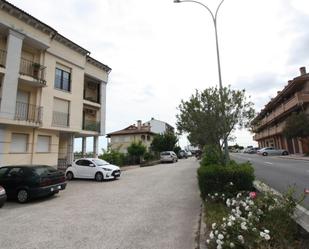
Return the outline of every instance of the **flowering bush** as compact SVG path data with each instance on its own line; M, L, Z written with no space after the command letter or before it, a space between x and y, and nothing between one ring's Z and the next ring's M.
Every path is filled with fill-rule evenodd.
M231 248L278 248L286 248L295 233L294 229L296 226L294 222L290 217L294 210L296 203L290 194L282 198L269 193L265 194L258 194L255 192L240 192L235 196L230 198L223 194L216 193L208 195L206 199L206 209L208 202L221 202L228 211L226 215L216 222L209 224L211 228L207 242L210 248L222 249ZM280 213L280 217L276 216Z

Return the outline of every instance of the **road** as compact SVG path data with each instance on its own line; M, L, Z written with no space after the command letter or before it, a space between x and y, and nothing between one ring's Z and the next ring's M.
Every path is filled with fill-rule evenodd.
M304 189L309 187L309 161L297 160L291 159L287 159L275 156L267 156L265 157L253 154L232 153L231 158L239 162L250 161L255 169L255 175L257 179L262 181L278 191L282 193L286 192L289 186L295 186L297 195L300 195L304 193ZM308 195L302 205L309 210L309 197Z
M201 201L199 195L197 183L196 172L198 165L196 160L192 158L172 164L164 164L125 171L120 180L102 182L98 183L91 180L74 180L68 183L67 189L55 196L34 201L23 205L13 202L8 202L0 211L0 249L87 249L190 249L194 247L195 232L197 228Z

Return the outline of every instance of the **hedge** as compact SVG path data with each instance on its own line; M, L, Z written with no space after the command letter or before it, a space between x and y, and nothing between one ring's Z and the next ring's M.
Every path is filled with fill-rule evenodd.
M211 165L202 165L198 170L198 182L202 198L204 201L209 193L230 193L232 194L239 191L249 190L253 190L254 170L250 163L237 164L236 162L232 162L227 166L213 164Z

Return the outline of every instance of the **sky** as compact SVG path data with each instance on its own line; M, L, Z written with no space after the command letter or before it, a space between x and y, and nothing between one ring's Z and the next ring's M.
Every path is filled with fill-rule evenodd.
M148 121L153 117L175 126L177 110L181 100L188 100L195 89L202 90L208 87L218 85L218 76L213 22L207 10L198 4L190 3L173 3L173 0L70 0L46 0L42 1L32 0L11 0L10 2L51 26L60 33L91 52L91 56L106 64L112 68L107 87L107 106L106 129L107 133L125 128L137 120ZM309 0L225 0L218 14L218 31L223 85L229 85L236 89L245 89L258 111L287 84L287 81L299 75L299 67L309 66ZM236 138L234 142L244 146L255 145L249 132L245 130L238 131L233 134ZM214 11L220 0L200 0ZM100 137L100 148L106 148L106 138ZM181 147L189 144L183 136L180 140ZM87 142L87 151L92 147L90 138ZM75 150L80 150L80 141L76 142Z

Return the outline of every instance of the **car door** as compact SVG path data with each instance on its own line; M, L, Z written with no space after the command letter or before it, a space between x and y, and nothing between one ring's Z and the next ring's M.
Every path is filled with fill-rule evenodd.
M270 155L274 155L276 153L274 148L273 147L269 147L268 150L268 154Z
M11 167L13 168L9 168L7 172L5 174L3 180L3 186L5 189L9 197L15 197L16 193L16 189L17 191L18 187L23 186L24 181L23 176L23 170L19 167Z
M82 159L75 161L76 177L79 178L86 178L87 176L85 164L86 164L86 160Z
M83 160L85 161L84 164L84 171L87 179L88 178L94 178L96 171L96 167L95 163L89 160Z

